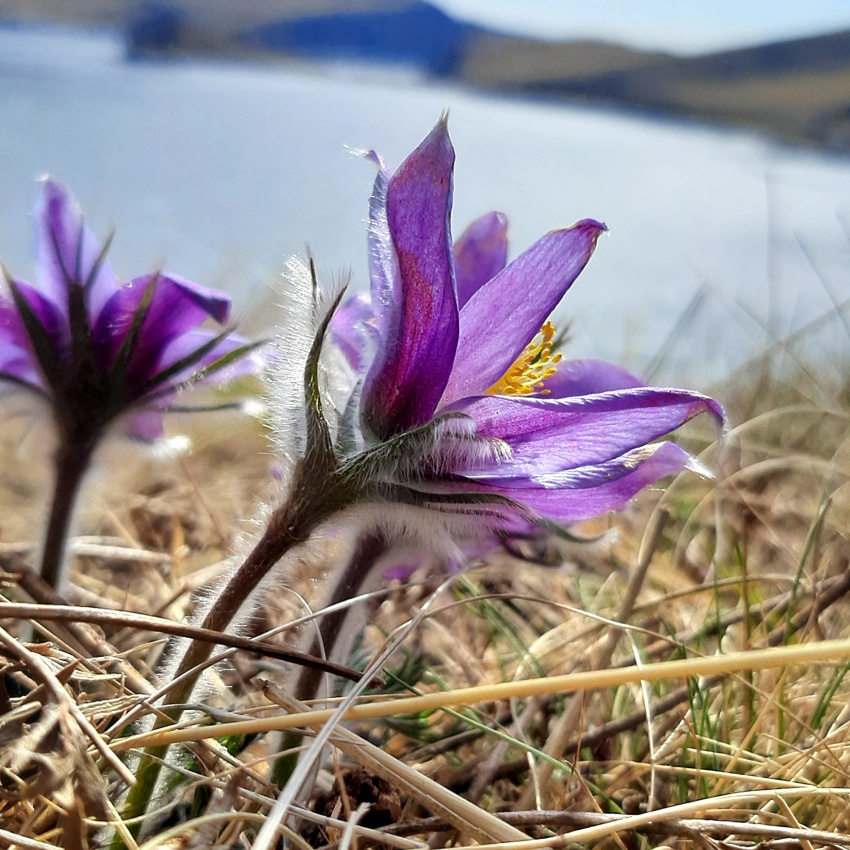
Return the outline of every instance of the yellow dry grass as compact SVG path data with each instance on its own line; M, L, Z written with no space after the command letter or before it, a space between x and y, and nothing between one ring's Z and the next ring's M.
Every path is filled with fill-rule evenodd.
M180 742L146 834L136 843L121 820L121 798L141 740L125 721L153 690L166 636L149 620L86 625L86 608L65 621L34 617L35 643L13 603L47 602L25 578L43 504L47 431L35 437L28 426L4 430L0 559L3 602L0 623L0 847L105 847L115 830L130 848L253 847L264 824L278 828L297 847L494 847L625 846L805 848L850 845L850 721L847 647L850 581L850 410L845 379L758 365L743 380L713 389L730 409L730 431L720 443L699 423L681 435L716 478L686 474L642 495L624 511L577 529L586 540L553 540L536 566L503 551L453 581L424 572L363 602L364 640L353 647L348 663L361 667L407 632L384 666L384 693L360 697L361 718L341 725L336 715L293 702L286 691L294 668L256 653L232 653L209 678L200 711L167 736ZM258 500L268 490L270 456L262 427L229 413L195 424L190 452L160 459L118 442L106 449L83 497L70 602L181 621L192 615L194 593L215 580L228 553L239 550ZM300 551L281 571L282 589L268 595L248 626L253 635L282 626L305 613L298 595L315 605L336 549L326 543ZM308 735L331 733L315 781L280 821L268 819L280 791L269 782L281 728L292 715Z

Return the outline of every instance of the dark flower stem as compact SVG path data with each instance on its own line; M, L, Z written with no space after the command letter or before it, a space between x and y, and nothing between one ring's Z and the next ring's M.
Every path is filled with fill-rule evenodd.
M325 607L330 607L353 597L358 593L377 562L387 549L387 542L383 535L372 533L360 538L330 595L325 599ZM315 635L309 646L308 652L317 656L332 657L347 617L351 611L341 607L323 616L320 623L319 634ZM272 773L272 781L282 788L290 777L298 761L298 751L303 737L301 733L290 731L284 735L281 746L283 755L278 758ZM316 697L324 675L322 671L302 666L290 690L291 695L302 702Z
M325 607L331 607L354 597L360 590L379 558L385 553L387 546L385 538L379 534L368 534L359 540L336 584L332 592L325 601ZM319 634L315 635L307 651L310 655L332 657L346 619L351 612L345 608L341 607L322 616L319 628ZM291 690L292 696L299 700L309 700L316 696L324 674L323 671L302 666Z
M68 536L77 497L97 442L97 436L83 440L61 440L55 454L55 482L46 533L43 545L39 572L42 579L52 588L61 593Z
M250 554L219 594L202 623L202 628L220 631L226 630L257 586L281 558L294 548L307 541L316 526L340 508L341 504L332 486L317 489L315 471L303 466L296 474L292 496L275 511L262 537ZM211 644L193 640L189 645L174 674L175 683L162 699L175 707L163 710L154 727L161 728L179 720L202 671L199 666L208 660L214 648ZM136 772L136 781L129 791L125 807L125 818L142 816L147 808L168 747L160 745L147 747ZM135 837L141 827L141 823L129 827ZM123 842L117 836L113 848L124 847Z

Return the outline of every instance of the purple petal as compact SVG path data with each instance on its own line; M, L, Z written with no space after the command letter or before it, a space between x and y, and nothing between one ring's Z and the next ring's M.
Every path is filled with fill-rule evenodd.
M82 212L76 202L61 183L49 178L44 181L41 198L36 208L35 222L36 232L36 255L39 278L38 287L44 296L57 305L63 315L68 316L68 286L73 285L82 286L88 283L102 250L100 242L84 224ZM97 316L108 299L117 288L118 284L109 264L104 260L90 285L88 299L90 315Z
M372 151L365 155L379 166L369 204L368 241L368 253L371 288L371 304L380 338L384 339L389 335L388 323L399 318L394 314L393 305L400 296L401 279L395 250L390 233L387 215L387 198L390 179L390 175L383 161L375 152Z
M477 478L519 479L531 478L611 460L669 433L697 415L708 411L721 423L723 419L722 409L714 400L695 392L670 389L638 388L588 396L563 399L531 397L483 396L457 407L476 421L476 436L502 440L510 446L512 453L510 459L478 469L470 469L465 472Z
M545 489L541 487L511 488L502 490L503 494L521 503L542 516L566 524L582 521L621 507L642 489L662 478L682 471L690 460L690 455L674 443L667 442L637 450L621 459L621 467L616 475L609 467L608 474L597 478L595 483L591 483L590 476L581 489Z
M151 283L155 288L141 330L130 367L130 379L132 383L142 383L155 374L164 349L175 339L195 328L210 316L219 322L225 322L229 316L230 300L223 292L199 286L178 276L165 274L149 274L136 278L122 286L105 305L93 328L93 342L101 368L108 370L132 323L134 313Z
M366 293L360 293L346 300L337 310L330 322L329 331L332 339L354 371L359 374L363 374L374 356L378 341L378 332L370 295Z
M123 430L126 436L138 441L146 443L152 443L164 436L164 430L161 412L150 409L136 412L126 417L123 423Z
M588 262L604 225L592 220L585 220L569 229L549 232L474 294L460 313L460 332L454 366L443 399L444 405L464 397L483 393L504 375L541 328L544 322Z
M458 335L458 318L453 271L450 225L454 153L445 124L442 120L418 148L408 157L390 181L387 196L387 221L398 262L399 280L382 333L381 347L365 382L362 409L365 424L379 437L386 437L426 422L434 412L445 387L452 366Z
M0 371L39 388L44 387L36 358L31 349L24 325L14 304L0 295Z
M470 224L454 246L454 256L458 303L461 308L482 286L505 268L507 256L507 217L500 212L492 212L479 218Z
M643 381L617 365L594 359L579 359L581 360L563 361L558 363L555 374L546 379L544 385L547 398L563 398L595 394L612 391L646 386Z

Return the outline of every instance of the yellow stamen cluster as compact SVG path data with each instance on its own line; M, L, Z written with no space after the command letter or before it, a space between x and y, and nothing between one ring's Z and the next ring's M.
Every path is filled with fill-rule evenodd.
M512 395L548 394L549 390L543 388L544 381L555 373L555 364L561 360L561 353L552 354L552 345L555 334L555 327L547 321L540 331L503 376L487 390L487 394Z

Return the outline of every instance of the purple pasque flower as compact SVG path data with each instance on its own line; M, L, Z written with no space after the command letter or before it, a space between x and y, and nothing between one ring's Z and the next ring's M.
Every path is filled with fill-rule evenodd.
M444 118L391 177L381 163L371 202L369 234L371 295L347 303L330 327L354 369L374 352L362 381L359 421L366 444L404 442L405 435L431 429L427 452L403 459L403 487L421 495L421 503L438 496L442 510L454 510L467 498L466 512L490 517L491 532L508 533L543 519L570 524L621 506L645 486L686 467L692 458L676 444L656 441L703 411L722 421L722 409L714 400L693 391L648 387L620 367L597 360L562 361L554 351L555 331L547 318L589 261L604 225L590 219L547 234L506 265L506 219L496 212L475 221L454 245L450 231L454 153Z
M58 431L53 492L41 553L40 575L50 586L61 591L65 570L65 546L78 492L98 443L115 420L125 415L129 434L149 441L161 435L161 412L169 408L175 393L183 387L227 368L231 377L252 367L245 356L254 347L226 329L218 332L199 327L209 317L221 324L229 318L230 302L226 295L167 273L146 274L121 284L106 259L106 250L85 225L80 209L62 184L46 178L35 214L38 281L35 286L5 273L11 299L0 294L0 378L31 389L48 400Z
M79 207L62 184L47 177L35 212L37 283L32 285L5 273L12 298L0 295L0 378L23 385L48 398L63 438L83 445L96 441L106 426L119 416L132 412L131 431L137 436L151 440L162 432L158 412L167 409L172 396L184 385L217 372L251 349L244 340L226 330L218 332L199 327L208 317L223 325L229 318L230 300L224 293L197 285L178 276L163 272L146 274L124 283L118 281L106 258L106 250L86 226Z

